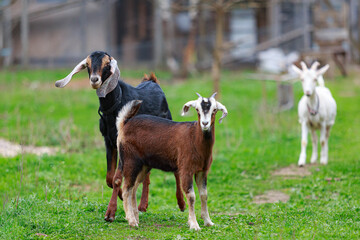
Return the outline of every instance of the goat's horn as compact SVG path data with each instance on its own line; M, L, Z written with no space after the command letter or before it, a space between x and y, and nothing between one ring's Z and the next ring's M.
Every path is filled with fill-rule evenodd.
M302 67L302 69L303 71L308 70L307 66L305 62L301 61L301 63L300 63Z
M311 70L316 71L318 67L320 64L318 61L316 61L312 64L311 69Z
M219 102L215 102L217 103L217 109L223 112L223 113L220 119L219 118L219 123L222 123L222 119L224 119L227 115L228 114L227 110L225 106Z
M210 98L215 98L216 94L218 93L216 92L212 94Z
M200 98L202 98L202 96L198 93L195 94Z
M73 75L79 72L85 68L86 68L86 59L88 58L86 58L83 60L76 66L75 67L68 76L63 79L56 81L55 86L61 88L65 87L70 81L72 79Z

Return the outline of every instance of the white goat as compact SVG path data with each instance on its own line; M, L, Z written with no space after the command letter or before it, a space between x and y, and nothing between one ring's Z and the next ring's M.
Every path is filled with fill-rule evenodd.
M303 91L305 95L299 100L298 109L299 121L302 128L302 132L301 151L298 163L299 166L304 166L306 161L306 151L308 131L311 130L313 150L312 150L311 163L316 163L318 156L317 148L318 144L318 139L315 130L320 129L320 137L321 149L320 164L328 164L328 141L331 128L335 122L337 105L329 89L324 86L324 81L322 76L328 69L330 65L326 65L317 71L319 63L315 61L309 70L305 63L301 61L302 70L294 65L292 65L293 70L299 75L302 82ZM320 86L315 86L317 82Z

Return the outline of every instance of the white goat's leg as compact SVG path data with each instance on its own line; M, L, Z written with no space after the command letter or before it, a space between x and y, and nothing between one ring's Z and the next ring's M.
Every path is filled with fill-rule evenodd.
M138 225L135 218L133 210L132 201L132 194L134 186L129 188L124 184L123 199L123 203L126 216L126 218L128 221L130 226L137 227Z
M311 128L312 142L312 151L311 162L312 164L316 163L318 156L318 139L315 129Z
M139 211L137 206L137 202L136 195L137 189L140 184L141 183L143 182L148 172L146 167L143 167L141 171L138 175L135 183L134 186L132 194L132 210L134 214L135 218L137 222L138 225L139 223Z
M298 166L304 166L306 161L306 148L307 144L308 128L307 124L305 121L301 123L302 130L301 147L301 152L299 157Z
M191 228L189 229L200 230L200 228L198 223L196 219L195 210L195 194L194 189L192 186L186 194L186 197L188 202L189 210L189 218L188 222L190 227Z
M131 199L132 201L132 207L131 211L132 210L137 224L139 224L139 213L137 205L136 192L139 185L139 182L136 182L133 188Z
M196 183L198 188L201 201L201 216L204 221L204 225L207 226L213 226L214 224L211 220L208 212L207 203L207 177L205 172L200 172L195 175L195 177Z
M328 127L324 124L322 124L321 129L320 137L321 147L321 152L320 163L326 165L328 162L328 139L329 137L330 127Z

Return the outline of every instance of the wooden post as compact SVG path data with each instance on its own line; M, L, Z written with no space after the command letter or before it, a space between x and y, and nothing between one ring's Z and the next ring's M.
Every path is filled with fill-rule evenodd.
M357 25L358 29L357 30L358 34L357 43L357 47L359 55L360 55L360 3L356 3L358 4L357 7L357 19L358 23ZM360 65L360 56L358 56L358 62Z
M29 64L28 46L29 42L29 30L28 11L28 0L22 0L22 6L21 25L21 42L22 48L21 55L22 59L21 60L21 64L23 68L27 68Z
M303 0L302 8L303 20L304 27L303 28L303 35L304 47L304 51L308 51L310 48L310 42L309 25L309 9L310 3L309 5L309 0Z
M216 27L215 25L216 32L215 30L216 37L214 51L214 58L212 66L212 73L214 88L214 92L217 92L217 98L220 98L221 94L220 93L220 77L222 52L223 42L223 30L224 16L224 12L222 7L219 3L218 6L215 10L216 16Z
M161 64L162 60L163 52L163 34L162 23L161 10L159 6L159 1L161 0L155 0L153 6L153 18L154 16L153 25L154 33L153 31L154 54L154 63L155 67L157 67Z
M12 61L12 30L11 13L10 0L9 2L9 6L4 9L2 17L3 21L2 20L3 40L3 44L4 56L3 67L9 67Z
M112 49L112 40L111 42L112 36L112 32L114 31L111 22L112 24L112 9L110 5L110 0L106 0L104 3L104 9L105 25L106 23L105 29L108 29L105 32L106 51L110 53Z
M79 20L80 24L80 30L79 28L80 36L81 54L83 56L87 56L87 39L86 34L87 20L86 1L87 0L82 0L81 5Z
M278 1L279 0L270 0L269 3L269 18L268 22L270 23L270 39L278 39L275 37L280 36L281 32L280 26L281 28L280 16L281 12L280 11L280 7Z
M205 10L203 6L203 4L200 0L199 6L198 29L199 27L199 43L197 46L198 58L198 62L202 65L205 59L206 47L205 42L206 35L206 31L205 26L206 28L205 17Z

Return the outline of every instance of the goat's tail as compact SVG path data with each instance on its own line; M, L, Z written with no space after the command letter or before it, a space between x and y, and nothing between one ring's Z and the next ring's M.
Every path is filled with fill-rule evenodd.
M159 81L153 72L151 72L150 77L146 74L144 74L144 77L142 82L149 81L153 81L153 82L158 84L159 86L160 84L160 82Z
M317 82L319 86L324 87L325 87L324 79L322 75L319 75L317 79Z
M116 125L118 132L118 136L122 129L124 125L125 125L127 121L137 114L137 113L140 108L142 101L143 100L135 100L128 102L119 112L116 121Z

